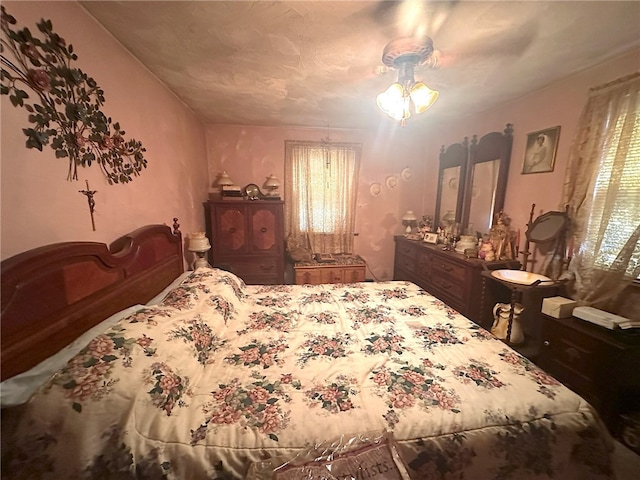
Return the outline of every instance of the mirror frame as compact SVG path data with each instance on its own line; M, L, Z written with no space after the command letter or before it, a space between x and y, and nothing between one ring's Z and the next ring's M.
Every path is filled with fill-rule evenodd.
M541 215L529 225L525 233L527 240L533 243L548 243L560 237L565 234L565 232L569 226L569 219L567 211L550 211ZM559 219L558 225L554 226L557 228L551 234L547 234L544 238L536 237L534 230L537 228L543 227L548 222L556 219Z
M462 216L462 209L466 184L466 178L468 165L469 151L469 146L468 137L465 137L462 143L455 143L450 145L445 149L444 144L441 148L439 158L439 163L437 191L433 229L437 229L440 224L441 212L440 212L443 187L442 182L442 174L445 169L460 166L460 177L457 196L456 207L456 217L455 222L460 223Z
M500 160L496 188L494 195L494 206L491 218L491 227L495 218L495 214L503 210L504 206L513 139L513 126L509 122L503 132L492 132L485 135L477 142L477 136L473 136L469 150L468 170L466 174L466 183L464 191L464 199L463 203L461 227L465 232L468 227L468 223L471 207L474 169L476 164L496 160Z

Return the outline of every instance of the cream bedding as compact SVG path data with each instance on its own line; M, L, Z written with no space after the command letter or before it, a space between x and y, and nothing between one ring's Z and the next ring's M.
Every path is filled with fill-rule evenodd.
M144 306L95 338L29 401L10 450L3 452L3 474L13 478L244 478L251 462L273 456L291 457L312 443L360 431L392 430L413 479L450 478L611 478L609 455L610 439L593 410L584 401L496 338L409 282L392 282L305 286L247 286L231 273L213 269L198 269L158 305Z

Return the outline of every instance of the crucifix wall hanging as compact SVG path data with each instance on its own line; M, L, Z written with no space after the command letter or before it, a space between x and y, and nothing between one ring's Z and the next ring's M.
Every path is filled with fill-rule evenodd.
M88 180L85 180L87 189L78 191L87 197L91 219L92 227L93 231L96 231L94 216L95 206L94 194L98 191L92 191L89 187Z

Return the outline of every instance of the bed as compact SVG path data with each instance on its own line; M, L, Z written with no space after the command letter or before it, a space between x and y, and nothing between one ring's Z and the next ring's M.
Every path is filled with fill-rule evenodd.
M4 386L35 371L43 377L33 393L3 409L3 478L24 478L250 478L255 466L276 459L291 459L313 444L367 431L391 433L412 480L444 478L612 478L610 437L590 405L495 337L413 284L401 281L316 285L247 285L231 272L207 268L183 273L181 234L174 229L157 225L140 229L111 245L76 243L41 248L2 262L2 373ZM380 467L348 478L385 478Z

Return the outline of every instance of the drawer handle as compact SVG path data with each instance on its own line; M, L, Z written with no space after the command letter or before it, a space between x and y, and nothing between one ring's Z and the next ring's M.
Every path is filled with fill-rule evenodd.
M236 228L233 228L233 227L229 229L229 233L232 234L236 232Z
M580 352L576 349L572 347L568 347L565 351L569 361L572 363L576 363L576 361L580 359Z
M543 344L545 347L549 347L550 346L550 342L547 340L546 339L543 343Z
M259 230L263 233L267 232L267 228L265 227L263 227Z
M272 265L261 265L261 269L264 271L268 271L273 269L274 266Z
M446 264L442 264L441 267L444 270L448 272L454 269L453 268L453 267L445 265Z
M440 281L440 285L446 289L450 289L453 285L447 282Z

